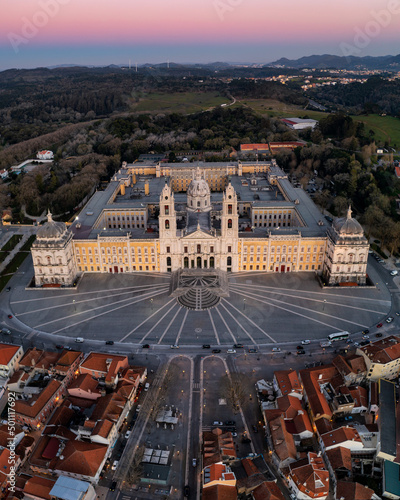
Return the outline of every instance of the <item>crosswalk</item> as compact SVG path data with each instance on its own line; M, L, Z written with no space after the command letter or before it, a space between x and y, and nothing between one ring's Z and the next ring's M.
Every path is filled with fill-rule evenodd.
M193 382L193 390L199 390L200 388L200 384L199 382L195 382L194 384Z

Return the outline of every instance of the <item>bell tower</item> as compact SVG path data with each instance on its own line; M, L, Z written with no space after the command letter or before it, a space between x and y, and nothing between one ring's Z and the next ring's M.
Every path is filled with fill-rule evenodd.
M238 261L239 263L238 250L239 243L238 236L238 223L237 200L237 195L230 181L223 195L223 207L221 219L221 248L220 269L229 272L235 272L239 270Z
M166 182L160 196L159 232L160 244L160 270L163 272L170 272L180 266L176 263L177 259L175 248L177 239L177 232L176 215L174 201L174 195L168 183Z

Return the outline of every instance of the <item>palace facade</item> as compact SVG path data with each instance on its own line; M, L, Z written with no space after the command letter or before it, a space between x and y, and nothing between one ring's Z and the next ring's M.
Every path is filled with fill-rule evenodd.
M55 221L48 214L48 222L39 229L32 250L36 286L70 286L84 273L174 272L180 269L216 269L227 272L262 272L271 273L304 272L319 273L325 283L334 285L343 282L366 283L366 269L369 246L361 226L352 216L350 208L345 218L337 219L330 225L303 189L293 187L286 175L274 161L243 163L239 161L227 163L204 163L197 166L191 163L124 163L105 190L96 192L70 227Z

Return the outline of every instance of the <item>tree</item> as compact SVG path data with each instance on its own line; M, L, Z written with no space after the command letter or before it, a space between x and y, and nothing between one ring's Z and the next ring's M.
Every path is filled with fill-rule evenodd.
M340 217L342 216L349 205L348 199L344 197L340 196L339 196L334 199L333 204L335 208L336 214Z
M363 221L366 227L366 236L368 240L374 231L378 229L382 222L384 218L384 212L380 208L375 205L370 205L365 212L363 217Z
M226 395L228 402L234 411L234 413L237 413L241 407L245 406L247 400L245 391L244 387L245 387L242 374L234 373L229 374L222 377L221 384L223 391Z

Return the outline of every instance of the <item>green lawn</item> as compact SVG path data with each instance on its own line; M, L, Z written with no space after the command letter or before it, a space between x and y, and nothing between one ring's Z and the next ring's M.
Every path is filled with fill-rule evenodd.
M144 112L157 113L161 112L180 113L192 113L208 109L220 105L224 103L229 104L231 100L222 96L217 92L184 92L180 93L162 94L153 93L145 94L140 98L138 103L132 101L131 106L132 111L137 112Z
M16 234L18 235L13 235L1 249L1 251L10 251L21 241L22 237L22 235L20 235Z
M365 116L352 116L353 120L364 122L367 133L371 128L375 133L375 137L377 145L381 142L383 143L388 141L391 147L400 148L400 119L389 116L369 115Z
M312 119L319 120L327 115L327 113L305 109L299 106L284 103L277 100L269 99L243 99L239 103L251 108L258 113L267 115L273 117L302 117L306 115Z

